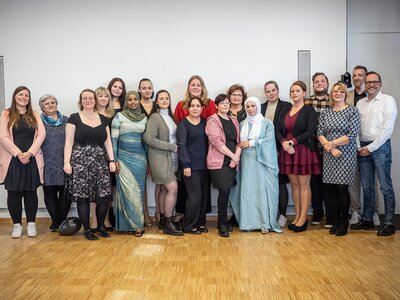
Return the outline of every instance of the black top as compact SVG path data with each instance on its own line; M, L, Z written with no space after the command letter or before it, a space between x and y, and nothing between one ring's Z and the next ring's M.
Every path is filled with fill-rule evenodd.
M142 113L146 115L147 118L149 118L150 114L147 113L143 105L142 104L141 102L140 104L140 108ZM152 108L154 108L154 101L152 102L153 106Z
M235 153L237 144L237 133L236 128L232 121L229 119L225 119L218 115L222 123L222 124L226 139L226 145L227 147L231 152ZM224 165L229 165L231 160L231 158L225 155L224 158Z
M316 145L314 135L316 133L318 121L316 111L312 106L305 105L299 110L297 118L293 130L293 134L297 143L305 145L308 148L313 151L316 151ZM280 146L282 141L284 141L286 136L285 121L286 116L292 107L288 107L288 108L280 112L280 114L278 117L278 121L275 128L275 133L277 142Z
M356 106L357 102L362 99L366 97L367 97L367 93L364 91L363 93L359 94L355 91L354 92L354 106Z
M181 122L178 123L176 135L177 136L178 154L181 169L188 168L190 167L193 170L206 170L207 168L206 161L208 145L208 139L205 133L206 120L200 117L200 122L198 125L194 125L187 120L187 118L183 118Z
M246 119L247 116L244 105L243 103L242 109L239 111L238 111L236 115L233 115L231 111L228 111L227 115L229 116L236 117L237 120L240 124L244 119Z
M72 124L76 126L74 144L84 145L91 144L96 144L100 146L103 145L107 138L107 131L106 129L109 124L108 118L100 114L99 113L101 124L95 127L92 127L83 123L80 117L79 113L73 113L69 118L67 123Z
M12 127L13 137L13 143L23 152L27 152L33 143L34 138L35 134L35 128L33 127L29 127L29 126L25 119L21 117L21 121L18 125L18 126L13 125Z

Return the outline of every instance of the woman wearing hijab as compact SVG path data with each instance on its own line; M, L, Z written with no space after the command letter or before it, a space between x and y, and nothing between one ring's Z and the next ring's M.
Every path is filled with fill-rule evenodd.
M255 97L249 97L244 104L247 115L246 119L240 124L240 146L242 150L238 173L236 178L238 183L232 190L231 197L231 203L235 214L239 224L239 228L246 231L255 230L261 230L262 233L267 233L271 231L282 233L276 218L278 210L279 196L278 164L277 156L272 154L276 153L276 146L274 128L273 123L269 120L264 118L261 113L261 105L259 99Z
M141 112L140 103L140 95L135 91L129 91L126 95L124 106L122 111L117 114L112 123L112 140L113 150L116 161L116 171L117 175L115 204L116 230L127 232L139 238L144 232L143 227L144 223L143 204L143 200L147 166L147 159L143 142L143 133L145 129L147 121L145 114Z

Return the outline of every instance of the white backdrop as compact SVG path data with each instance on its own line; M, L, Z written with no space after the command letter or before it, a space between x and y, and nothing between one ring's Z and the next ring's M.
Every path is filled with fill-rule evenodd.
M195 73L204 77L211 99L234 83L243 83L250 96L258 96L264 102L263 83L274 78L279 83L281 90L281 98L287 99L289 86L297 77L297 50L311 50L311 72L324 71L333 83L338 80L346 68L346 1L314 0L298 1L294 0L278 1L255 0L251 1L181 1L177 0L129 1L118 0L114 1L65 1L43 0L30 1L16 0L1 0L0 5L0 55L5 57L5 106L9 106L13 90L20 85L26 85L31 89L34 106L38 109L38 98L45 93L53 93L59 98L59 110L64 114L69 115L77 110L76 104L81 90L88 87L93 89L101 85L107 85L110 79L117 76L124 79L128 89L137 89L138 81L144 76L152 79L155 90L164 89L170 90L174 105L184 96L188 78ZM0 187L0 207L6 208L5 191Z

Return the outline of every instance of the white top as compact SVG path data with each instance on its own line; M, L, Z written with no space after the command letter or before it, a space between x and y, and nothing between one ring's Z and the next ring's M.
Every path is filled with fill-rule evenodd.
M360 142L364 142L373 141L367 147L371 153L381 147L388 139L390 139L393 132L396 119L398 112L395 100L392 96L379 92L374 99L370 100L366 97L358 101L357 106L359 110L361 118Z

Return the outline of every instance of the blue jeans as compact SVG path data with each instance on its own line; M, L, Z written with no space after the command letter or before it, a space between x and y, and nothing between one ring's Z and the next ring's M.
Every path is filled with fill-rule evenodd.
M373 152L368 156L359 156L358 160L360 168L362 188L363 188L364 200L364 206L362 218L367 221L372 221L373 219L375 195L375 172L376 172L380 185L380 190L383 195L384 199L385 212L384 223L390 225L394 225L395 207L396 203L391 176L391 165L392 161L391 146L390 138L378 149ZM361 142L361 146L367 145L368 143Z

